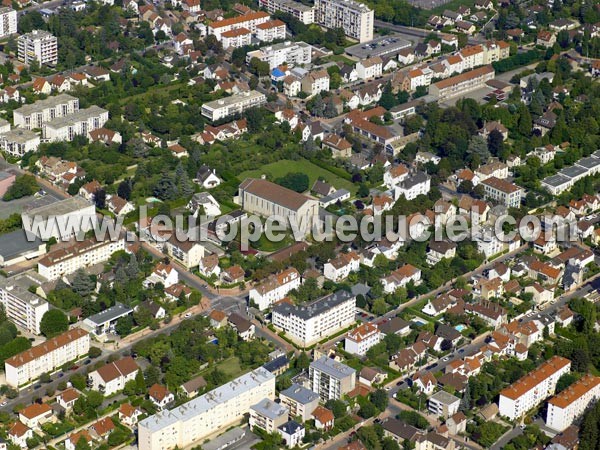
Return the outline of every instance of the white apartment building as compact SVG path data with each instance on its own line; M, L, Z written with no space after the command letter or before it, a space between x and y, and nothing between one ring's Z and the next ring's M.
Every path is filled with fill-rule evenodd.
M79 110L79 100L76 98L67 94L59 94L59 95L36 101L35 103L24 105L13 111L13 117L14 127L18 127L26 130L41 129L44 123L48 122L56 118L63 117L73 114Z
M64 364L78 359L88 354L90 346L90 338L87 332L79 328L74 328L46 341L32 348L7 359L5 363L6 383L10 386L16 388L24 384L36 379L43 373L51 373Z
M356 297L345 291L339 291L305 305L298 306L283 302L273 308L272 322L275 327L284 331L291 340L302 346L309 346L349 326L355 322Z
M358 61L356 64L356 69L359 79L366 80L382 76L383 72L383 62L381 58L377 56L378 57L367 58L369 59Z
M276 11L281 11L291 15L306 25L314 23L315 21L314 7L310 6L291 0L259 0L259 4L269 12L273 13Z
M92 131L103 127L109 118L109 111L94 105L88 108L79 110L73 114L57 118L43 124L42 128L43 139L50 142L61 141L71 141L78 135L87 137L88 133Z
M242 93L205 103L202 106L202 115L206 117L212 121L216 121L229 116L241 113L248 109L266 104L266 95L257 91L254 90Z
M306 232L309 232L313 221L318 215L319 204L317 200L301 194L266 180L250 178L246 178L240 185L238 190L238 194L233 200L240 205L244 211L260 215L264 217L277 216L289 221L289 226L294 222L300 230L302 223L306 224Z
M482 228L481 231L473 236L473 241L476 243L478 252L482 253L487 258L488 258L501 252L504 250L505 243L497 236L491 228Z
M309 378L312 391L319 394L321 401L325 402L331 399L340 399L346 394L354 389L356 384L356 371L346 365L325 356L310 363L309 370Z
M244 28L248 30L252 33L256 33L257 25L264 23L270 20L270 16L268 13L261 11L256 12L251 12L244 15L213 22L208 26L208 34L215 35L218 40L221 41L223 33L240 28Z
M256 30L256 35L257 39L263 42L269 42L280 39L286 39L286 26L284 22L280 20L272 20L267 22L257 25Z
M561 376L570 371L571 365L571 361L565 358L558 356L554 356L532 372L529 373L510 386L502 390L499 397L499 413L512 421L521 417L530 410L538 405L549 396L554 394L557 382Z
M408 200L413 200L419 195L426 195L431 190L431 178L425 172L417 171L416 173L410 174L394 187L394 197L397 201L402 194Z
M51 204L38 207L22 213L23 230L32 233L43 240L47 240L53 237L59 240L66 241L74 237L80 233L85 233L95 228L98 221L94 204L80 197L71 197Z
M44 299L29 291L31 286L38 287L44 280L38 275L32 272L26 272L24 273L7 278L0 277L0 302L4 307L7 316L9 320L19 327L31 333L40 334L40 323L43 316L49 309L49 305Z
M56 65L58 60L58 43L57 38L47 31L41 30L34 30L29 33L24 34L18 37L18 60L28 65L36 60L41 64Z
M38 273L48 280L55 280L84 268L98 264L108 260L113 253L120 250L125 250L125 239L98 241L94 238L90 238L83 241L72 241L69 246L60 248L45 255L38 263Z
M275 393L275 375L261 367L169 411L164 410L139 422L138 427L138 445L140 450L168 450L176 447L183 448L197 442L201 442L206 437L226 428L242 419L248 412L251 406L264 399L274 399Z
M280 403L288 408L290 417L295 417L300 416L303 422L309 420L313 412L317 407L319 403L319 395L307 388L298 384L294 383L287 389L279 393Z
M29 130L17 128L3 133L0 136L0 145L3 151L14 157L19 158L23 157L27 152L36 152L41 142L39 134Z
M485 83L495 77L495 71L492 66L485 66L442 80L430 85L428 93L434 96L440 101L462 95L485 86Z
M518 186L505 180L494 177L490 177L482 181L480 184L484 186L485 197L498 202L508 207L513 207L517 208L521 206L522 189Z
M344 280L350 273L359 271L360 265L360 257L356 252L352 251L340 255L324 264L324 268L323 270L325 278L337 282Z
M326 70L320 70L311 72L304 76L301 82L302 90L312 96L324 92L329 91L330 83L330 78Z
M276 431L278 427L286 423L288 419L289 410L284 406L268 398L265 398L256 404L251 406L249 412L249 426L251 430L256 426L270 433Z
M255 303L260 311L267 309L274 303L284 298L290 291L299 287L301 283L301 276L295 268L290 268L272 275L258 285L251 289L249 293L249 299Z
M366 322L348 333L345 339L345 351L349 353L361 356L364 356L370 348L379 343L381 339L381 333L378 328L377 325Z
M600 397L600 377L593 376L587 373L579 380L549 400L546 421L546 425L551 428L560 432L570 426L584 411L595 403Z
M312 47L304 42L293 42L288 41L264 47L247 53L246 60L249 64L253 57L265 62L269 63L270 69L283 65L293 66L311 63Z
M331 29L342 28L347 36L357 40L362 43L373 39L374 15L374 11L364 4L353 0L315 0L315 20L318 24Z
M16 33L17 33L17 12L13 9L9 7L0 7L0 38L4 38Z
M251 45L252 33L245 28L238 28L236 29L230 30L222 33L221 40L223 48L238 48L246 45Z

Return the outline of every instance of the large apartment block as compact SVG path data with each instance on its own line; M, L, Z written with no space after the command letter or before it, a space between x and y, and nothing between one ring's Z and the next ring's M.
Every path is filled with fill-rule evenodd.
M309 346L349 326L355 322L356 297L346 291L339 291L305 305L298 306L287 303L281 303L274 307L272 315L272 322L275 327L284 331L288 337L301 346Z
M311 63L312 50L311 46L303 42L293 42L288 41L264 47L248 53L246 59L248 63L255 57L262 61L268 63L271 69L282 65L293 66Z
M350 367L324 356L319 359L311 363L309 367L309 375L311 390L319 394L321 401L325 402L331 399L340 399L346 394L354 389L356 384L356 371Z
M88 133L92 131L100 128L109 120L109 111L94 105L88 108L79 110L73 114L57 118L43 124L43 139L49 142L62 141L71 141L78 135L87 137Z
M548 401L548 408L547 412L546 425L551 428L558 431L562 431L571 425L586 409L594 404L600 397L600 377L598 377L587 374L563 391Z
M74 328L46 341L32 348L7 359L5 362L6 381L9 386L17 387L36 379L43 373L50 373L64 364L78 359L87 354L90 347L90 338L87 332L79 328Z
M257 12L252 12L244 15L213 22L208 25L208 34L215 35L218 40L221 41L223 33L233 30L245 28L254 34L257 30L257 26L270 20L270 16L267 12L259 11Z
M483 87L485 83L495 77L495 72L492 66L488 65L442 80L430 85L429 90L430 94L438 98L439 102L458 96L463 95L469 92Z
M373 39L374 15L374 11L364 4L353 0L315 0L315 20L318 24L328 28L342 28L347 36L357 40L362 43Z
M513 207L517 208L521 206L522 189L518 186L508 181L494 177L490 177L481 182L484 188L484 193L486 198L494 200L508 207Z
M254 90L248 92L244 92L239 94L226 97L202 104L202 115L213 121L217 121L223 118L242 113L246 110L255 107L259 107L267 103L266 97L264 94Z
M39 64L56 65L58 60L58 43L57 38L47 31L41 30L34 30L29 33L24 34L18 37L18 59L26 64L30 64L37 60Z
M23 157L26 153L37 151L41 141L39 135L33 131L17 128L1 134L0 137L0 146L4 152L14 157L19 158Z
M13 118L14 126L28 130L37 129L41 129L44 123L48 122L57 118L73 114L79 110L79 100L67 94L59 94L59 95L40 100L32 104L25 105L13 111Z
M120 250L125 250L125 240L122 238L113 241L109 239L103 241L99 241L93 238L82 241L72 241L69 246L62 247L52 251L39 260L38 265L38 273L49 280L55 280L78 270L101 263L108 260L113 253Z
M539 367L500 392L499 403L499 413L512 421L521 417L530 410L538 405L548 397L554 394L558 380L561 376L570 371L571 365L571 361L565 358L558 356L554 356Z
M31 333L40 334L40 323L43 316L49 309L49 305L46 301L29 290L31 286L35 287L45 281L35 273L24 273L8 278L0 277L0 302L3 306L9 320L19 327Z
M0 7L0 38L4 38L10 35L17 33L17 12L13 9L9 7Z
M291 0L258 0L261 6L271 13L277 11L281 11L291 15L303 23L307 25L314 23L315 19L314 7L310 6Z
M65 241L95 228L98 220L94 204L80 197L73 197L50 204L38 207L22 213L23 229L39 237L45 241L53 237L59 240Z
M140 450L168 450L176 447L183 448L202 440L208 436L226 428L242 419L248 412L251 406L266 398L273 400L275 396L275 375L261 367L180 406L169 411L162 411L139 422L138 429L139 436L138 445Z

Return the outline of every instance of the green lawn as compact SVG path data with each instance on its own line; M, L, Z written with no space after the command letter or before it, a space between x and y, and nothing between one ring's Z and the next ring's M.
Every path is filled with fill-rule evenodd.
M236 357L232 357L223 361L222 361L215 366L217 369L225 373L228 377L232 379L237 377L242 374L242 369L239 363L239 359Z
M258 178L263 174L267 174L273 179L280 178L290 172L302 172L309 176L309 189L318 178L323 178L337 189L342 188L349 190L352 194L356 194L357 186L347 180L345 180L333 173L316 165L305 159L301 159L297 161L287 160L283 160L266 165L262 169L251 170L243 172L239 175L239 179L242 180L248 177L254 178Z

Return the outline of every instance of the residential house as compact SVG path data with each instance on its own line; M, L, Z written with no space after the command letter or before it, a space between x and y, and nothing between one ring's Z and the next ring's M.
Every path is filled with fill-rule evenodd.
M139 368L139 367L133 358L129 356L107 364L92 372L88 376L90 388L101 392L104 396L109 396L123 389L127 381L134 380Z
M174 394L169 391L165 386L156 383L150 387L148 393L148 397L154 404L160 410L164 409L168 404L172 403L175 399Z
M241 339L245 341L253 340L255 333L255 325L247 319L237 313L231 313L228 318L228 323L231 327L235 329Z
M119 420L124 424L130 427L132 427L136 425L139 419L139 417L143 414L141 410L137 407L135 407L128 403L122 403L119 408L118 412Z

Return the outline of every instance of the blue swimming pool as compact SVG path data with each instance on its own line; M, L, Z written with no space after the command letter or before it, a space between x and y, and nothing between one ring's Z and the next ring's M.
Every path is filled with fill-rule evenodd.
M462 332L466 327L466 326L462 324L458 324L460 325L455 326L455 329L460 332Z

